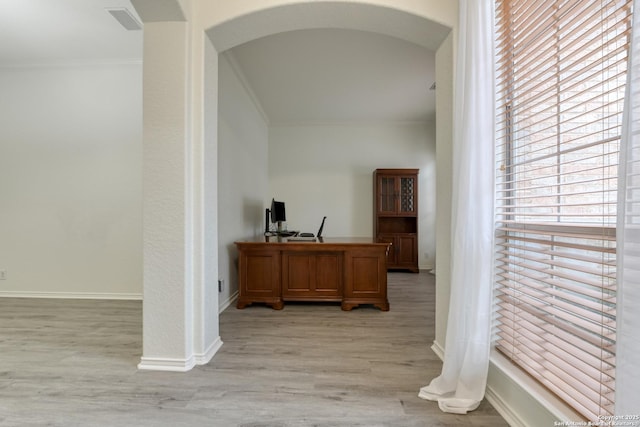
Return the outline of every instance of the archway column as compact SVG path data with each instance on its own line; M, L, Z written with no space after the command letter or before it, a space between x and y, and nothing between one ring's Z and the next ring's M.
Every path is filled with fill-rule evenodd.
M207 363L221 345L218 328L217 293L217 258L215 238L216 198L216 138L206 144L202 127L202 70L204 37L194 40L190 23L183 18L179 7L172 9L181 13L157 16L157 4L144 1L132 2L144 22L143 91L143 211L144 290L143 303L143 354L139 365L140 369L187 371L197 364ZM210 114L217 114L217 110L209 108Z
M138 368L185 371L197 364L208 362L221 345L218 324L217 259L217 129L218 53L244 42L281 31L309 28L347 28L384 33L436 50L455 21L458 3L444 0L427 0L417 3L413 0L332 1L251 0L246 2L197 0L131 0L145 25L143 77L144 147L143 169L144 243L143 355ZM438 147L446 149L446 140Z

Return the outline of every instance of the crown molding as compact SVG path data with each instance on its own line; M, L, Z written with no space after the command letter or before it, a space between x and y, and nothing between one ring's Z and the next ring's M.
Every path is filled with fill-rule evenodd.
M90 67L121 66L142 66L143 62L141 58L133 58L129 59L99 60L64 60L58 61L30 62L6 64L0 63L0 69L33 69L56 68L85 68Z
M422 126L430 123L434 123L436 119L412 120L372 120L303 120L279 121L271 122L269 127L312 127L316 126L339 127L345 127L364 126L368 127L375 126Z
M254 92L251 87L247 80L245 75L242 70L235 56L232 51L228 50L220 54L226 58L234 74L240 82L242 86L247 93L251 101L267 125L267 126L271 126L271 122L262 105L259 99Z

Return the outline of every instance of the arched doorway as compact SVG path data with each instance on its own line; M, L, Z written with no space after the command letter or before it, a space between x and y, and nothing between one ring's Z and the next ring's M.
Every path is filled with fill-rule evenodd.
M184 371L208 362L221 345L218 326L217 263L217 153L218 55L226 50L245 42L283 31L317 28L337 28L361 30L389 35L435 50L440 50L451 29L429 17L435 11L453 18L457 7L447 0L421 6L422 10L401 9L395 6L360 2L335 1L297 2L266 7L230 5L214 7L197 0L187 3L192 9L183 11L176 0L157 2L132 0L145 23L144 88L144 207L144 250L143 355L139 368ZM444 57L451 59L451 43L447 43ZM448 120L446 111L439 120ZM451 74L440 77L451 80ZM442 86L452 87L450 81Z

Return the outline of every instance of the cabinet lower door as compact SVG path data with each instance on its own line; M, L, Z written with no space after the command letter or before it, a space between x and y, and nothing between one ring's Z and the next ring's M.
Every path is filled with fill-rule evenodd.
M418 258L417 249L417 240L416 235L410 234L398 234L396 240L396 244L399 249L397 253L396 265L400 268L417 269L417 262Z
M389 253L387 257L387 267L390 269L405 269L416 272L418 271L418 256L417 235L413 233L396 233L392 234L382 234L378 235L377 242L391 243L392 245L389 250Z
M377 242L382 243L386 243L391 244L388 252L387 259L388 268L394 268L397 263L397 253L399 249L397 246L395 235L389 234L391 235L381 234L376 238Z

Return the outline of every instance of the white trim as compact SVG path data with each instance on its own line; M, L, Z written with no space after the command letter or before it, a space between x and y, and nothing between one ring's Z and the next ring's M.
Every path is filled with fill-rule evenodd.
M207 349L204 354L196 354L187 359L162 358L142 357L137 367L140 370L171 371L174 372L186 372L191 370L197 365L203 365L209 363L214 356L224 343L222 341L219 336Z
M507 422L510 427L527 427L527 425L513 408L508 403L508 399L506 400L490 386L488 384L485 390L485 398ZM434 340L431 348L438 357L442 360L444 360L444 349L441 344ZM493 363L493 359L490 357L490 363Z
M493 407L505 420L509 425L511 427L527 427L527 424L518 416L517 412L513 410L503 398L491 387L487 386L485 393L485 398Z
M140 370L172 371L173 372L187 372L197 365L195 359L193 356L188 359L155 358L141 357L141 362L136 366Z
M239 296L239 291L237 291L232 295L225 301L221 304L220 304L218 312L221 313L229 307L235 303Z
M215 341L211 344L204 354L197 354L194 356L196 365L204 365L210 362L214 356L222 346L223 343L220 337L217 337Z
M245 75L235 56L231 50L228 50L222 53L222 54L227 60L233 72L241 84L248 95L251 101L262 118L269 127L270 125L270 120L263 107L259 99L249 84Z
M491 351L490 360L490 364L503 373L515 386L519 388L542 407L550 414L558 420L562 421L581 420L584 418L578 414L564 402L516 366L494 348ZM518 408L513 405L509 404L509 396L500 397L493 386L491 393L491 398L497 400L491 402L506 420L511 424L511 422L507 417L513 418L514 422L518 419L519 423L514 425L531 425L518 415ZM504 410L504 414L502 413L500 407Z
M500 371L533 400L543 407L558 420L572 420L581 419L569 407L523 372L519 369L511 364L508 360L493 348L490 358L490 364ZM490 377L485 392L485 398L507 422L512 427L524 427L536 425L534 419L529 423L522 417L518 410L517 405L509 404L513 399L509 396L500 395L499 391L490 385L491 379ZM441 360L444 360L444 348L441 344L434 340L431 349Z
M431 348L438 357L442 360L444 360L444 347L441 346L438 342L434 340L433 344L431 347Z
M306 127L329 126L337 127L368 126L413 126L418 125L423 126L429 123L435 123L435 119L432 117L428 117L421 120L405 120L395 119L377 120L373 119L359 120L346 120L342 121L336 120L320 120L316 121L304 120L296 120L278 121L269 123L269 127L281 127L285 128L292 127Z
M88 299L111 300L142 300L144 296L140 293L94 293L72 292L46 292L0 291L0 298L38 298L61 299Z
M115 59L111 60L107 59L103 60L74 60L62 61L40 62L35 62L31 63L27 62L22 63L0 64L0 69L29 69L52 68L76 68L95 67L132 65L137 66L142 66L143 63L142 58L123 58L121 59Z

